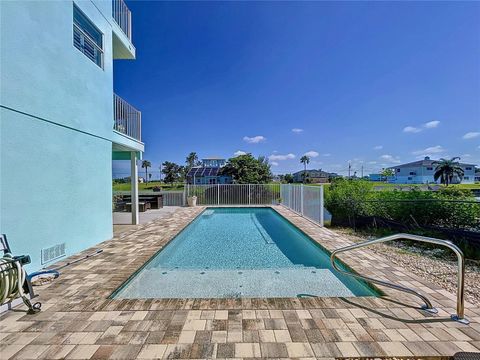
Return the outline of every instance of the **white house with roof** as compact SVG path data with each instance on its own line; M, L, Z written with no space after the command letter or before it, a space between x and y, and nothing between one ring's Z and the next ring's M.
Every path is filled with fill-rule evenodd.
M440 179L436 181L434 180L435 166L436 168L435 160L431 160L428 156L422 160L394 166L394 167L389 168L395 171L395 176L388 180L390 181L388 182L400 184L417 184L440 183ZM475 165L473 164L460 163L460 165L464 171L464 175L462 179L457 179L453 182L467 184L473 184L475 180Z

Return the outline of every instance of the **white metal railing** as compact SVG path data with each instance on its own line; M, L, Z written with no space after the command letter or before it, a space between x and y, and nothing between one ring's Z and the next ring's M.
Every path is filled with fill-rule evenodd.
M246 206L251 205L270 205L281 204L290 209L316 223L323 226L324 209L323 192L323 186L308 186L292 184L222 184L200 185L189 185L187 184L185 188L185 197L197 196L197 205L242 205Z
M223 184L201 185L186 185L186 197L197 196L197 205L271 205L278 204L280 200L280 184Z
M309 186L301 184L281 184L281 191L282 205L307 218L312 221L317 223L322 226L324 225L324 196L323 185L315 186Z
M135 139L141 142L141 112L139 111L120 97L114 93L114 129L117 131Z
M112 0L112 16L116 22L131 42L132 38L131 14L131 12L123 0Z

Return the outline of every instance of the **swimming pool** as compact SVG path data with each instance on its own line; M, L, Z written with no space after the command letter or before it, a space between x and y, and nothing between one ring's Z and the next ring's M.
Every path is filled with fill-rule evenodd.
M374 296L378 294L369 286L352 278L343 276L332 269L329 259L329 253L315 243L305 234L271 208L207 208L164 248L150 259L143 268L135 274L111 296L119 299L144 298L214 298L237 297L279 297L318 296L328 297L339 296Z

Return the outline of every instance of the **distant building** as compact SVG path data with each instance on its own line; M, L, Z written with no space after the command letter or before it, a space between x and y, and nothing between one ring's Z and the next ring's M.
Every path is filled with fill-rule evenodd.
M428 156L421 160L396 166L389 168L395 171L395 176L388 181L392 183L403 184L417 184L440 183L440 179L437 181L434 180L435 166L435 160L431 160ZM460 165L464 171L464 175L462 179L454 179L454 183L473 184L475 177L475 165L471 164L460 163Z
M307 178L307 182L312 183L328 183L332 177L333 178L338 177L339 175L335 173L331 173L317 169L319 170L311 169L313 170L308 170L304 171L304 170L296 172L293 175L293 179L295 183L303 182L305 174Z
M226 165L226 160L221 158L206 158L202 160L202 165L191 168L187 175L187 183L190 184L200 185L213 184L232 184L232 178L227 175L221 175L221 168Z
M384 180L384 178L382 174L369 174L368 179L371 181L377 181L379 182Z
M390 176L386 177L383 175L379 173L375 173L373 174L369 174L368 177L366 177L367 180L376 182L387 181L389 182L394 179L394 176Z

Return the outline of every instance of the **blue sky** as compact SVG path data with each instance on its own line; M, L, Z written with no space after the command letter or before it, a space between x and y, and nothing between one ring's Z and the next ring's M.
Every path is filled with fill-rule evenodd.
M127 1L133 20L133 41L138 53L135 61L116 61L114 65L114 87L117 94L142 111L143 137L146 148L144 158L152 161L154 174L164 160L183 163L189 151L196 151L200 157L217 156L228 158L240 151L269 157L274 173L294 172L302 168L299 159L305 152L311 155L310 167L346 174L349 160L354 170L367 174L397 163L413 161L426 155L437 157L462 156L462 161L480 164L480 2L455 2L175 2ZM115 163L114 174L128 173L128 164Z

